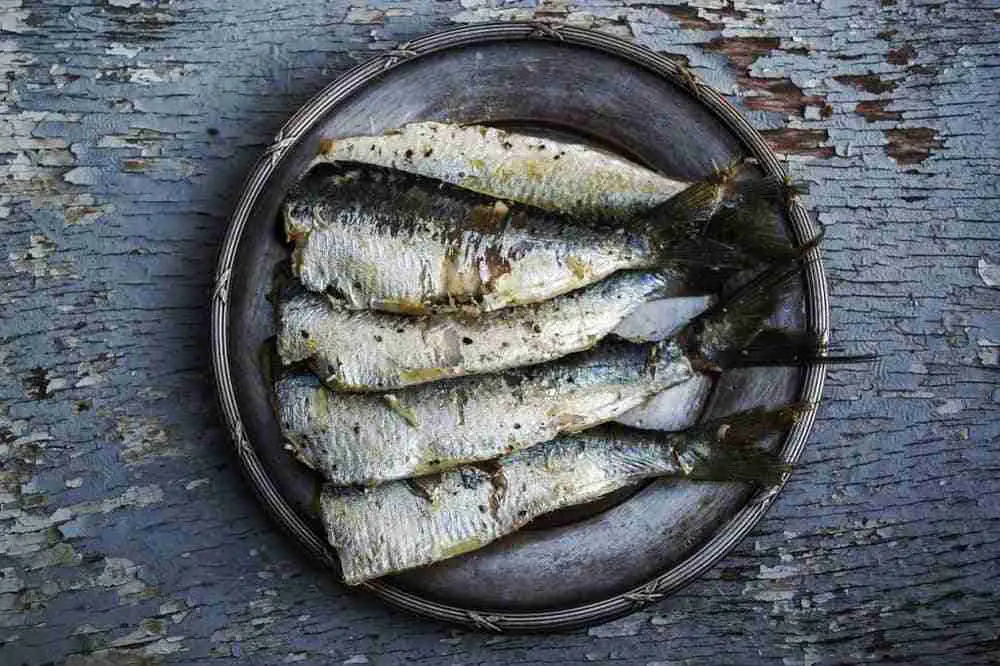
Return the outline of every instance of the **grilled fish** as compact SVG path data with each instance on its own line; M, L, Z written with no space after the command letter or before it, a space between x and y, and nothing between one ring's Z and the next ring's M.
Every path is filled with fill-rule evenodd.
M561 508L594 500L608 493L647 478L669 475L694 479L752 481L769 485L785 470L776 457L749 444L761 436L787 428L800 415L800 408L788 408L774 412L750 412L681 433L667 434L616 427L603 427L552 441L505 456L487 465L467 466L424 478L392 482L364 490L325 486L320 501L322 518L330 544L337 549L345 582L353 584L459 555L479 548L523 526L536 517Z
M591 286L542 303L498 310L477 316L439 314L416 317L384 312L350 310L334 298L301 290L281 303L278 351L285 364L306 361L331 389L384 391L450 377L491 372L541 363L592 347L643 304L675 294L683 289L675 275L623 272Z
M671 179L607 152L580 144L551 140L481 125L458 125L429 121L412 123L380 135L328 139L323 142L316 162L362 162L409 172L443 181L490 196L521 203L583 219L629 219L665 201L691 183Z
M612 419L638 405L657 392L691 378L692 369L681 348L669 341L639 345L604 343L597 348L547 364L490 375L480 375L435 382L385 394L333 392L311 374L296 374L280 379L276 387L279 421L284 437L298 458L337 485L367 485L430 473L468 462L485 460L554 438L557 434L579 431Z
M702 285L709 291L737 270L797 254L785 239L775 237L773 216L747 220L733 213L737 208L715 206L721 186L709 181L692 187L627 226L615 229L586 223L528 206L506 202L423 177L367 165L341 164L308 176L283 204L286 237L294 243L292 270L307 289L319 292L332 289L350 309L376 309L415 315L468 308L476 312L544 301L598 281L621 269L654 269L675 272L685 283ZM703 211L714 211L706 221Z

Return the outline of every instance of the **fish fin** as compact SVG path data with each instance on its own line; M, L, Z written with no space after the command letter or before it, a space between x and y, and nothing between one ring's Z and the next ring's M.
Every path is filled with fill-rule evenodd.
M845 353L841 350L829 348L818 334L779 330L765 324L787 294L801 283L803 262L793 261L773 267L757 276L694 320L678 337L694 364L706 370L719 370L729 368L755 366L794 366L818 363L831 364L863 363L873 361L877 356L870 354Z
M683 266L690 284L705 284L707 289L719 285L738 271L750 268L785 263L800 257L817 245L823 237L822 231L804 244L796 246L782 231L778 218L780 205L785 204L797 189L780 178L770 177L732 182L731 169L717 172L708 178L692 185L651 211L644 220L664 264Z
M833 365L870 363L878 360L878 355L869 353L848 353L838 348L831 348L823 344L821 337L813 333L786 331L775 329L764 329L747 344L741 347L727 351L719 364L726 368L765 366L793 366L815 364Z
M772 486L782 481L785 475L791 471L791 465L783 461L777 454L752 447L728 448L714 455L697 466L687 477L693 480L710 481L737 481L753 483L763 486Z
M799 402L776 408L754 408L699 424L696 428L725 446L739 446L752 444L765 436L786 430L797 423L805 413L814 408L813 404L806 402Z
M726 367L724 363L732 357L731 351L743 349L761 332L781 301L801 281L801 266L798 261L774 267L757 276L692 321L678 336L679 342L684 346L692 360L708 366Z
M753 446L762 438L785 431L799 421L804 414L815 406L808 403L795 403L775 409L756 408L737 413L696 426L695 430L714 442L710 452L692 471L690 478L705 480L744 481L767 485L778 483L792 468L775 453Z

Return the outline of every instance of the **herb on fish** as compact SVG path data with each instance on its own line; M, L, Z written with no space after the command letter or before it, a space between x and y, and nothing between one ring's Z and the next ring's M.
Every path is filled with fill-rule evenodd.
M413 428L420 428L420 423L413 409L403 406L397 396L390 394L384 394L382 398L390 409L401 417Z

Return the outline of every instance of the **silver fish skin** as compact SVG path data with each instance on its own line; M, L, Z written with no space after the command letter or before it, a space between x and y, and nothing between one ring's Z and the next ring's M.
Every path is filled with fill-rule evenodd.
M605 151L577 143L560 141L482 125L461 125L427 121L411 123L379 135L348 137L324 140L315 162L362 162L405 171L437 179L490 196L522 203L584 219L628 219L665 201L691 183L669 178Z
M386 312L350 310L331 297L302 290L281 303L278 351L285 364L305 361L329 387L340 390L373 391L391 390L450 377L487 373L541 363L590 348L616 328L628 315L644 304L685 290L675 276L624 271L598 283L542 303L502 309L476 316L438 314L417 317Z
M472 376L420 385L386 394L334 392L327 388L312 374L286 376L276 384L279 423L284 437L297 457L336 485L368 485L435 472L465 463L485 460L549 440L561 433L576 432L610 420L640 404L657 392L689 379L693 372L681 349L670 342L643 345L609 344L550 363L491 375Z
M647 232L598 228L536 209L502 201L410 174L361 165L341 166L332 173L310 175L283 205L286 236L295 243L292 270L307 289L319 292L331 289L352 309L376 309L412 314L454 311L462 306L478 311L489 311L513 305L537 303L594 283L619 270L654 268L660 263L656 241Z
M368 489L346 489L326 485L320 498L322 518L330 544L338 550L345 582L353 584L470 552L515 531L540 515L568 506L587 502L641 480L664 475L727 480L742 469L752 479L754 467L766 467L766 455L751 448L719 443L725 430L701 429L669 434L621 429L601 428L554 440L492 461L490 465L469 466L425 478L392 482Z

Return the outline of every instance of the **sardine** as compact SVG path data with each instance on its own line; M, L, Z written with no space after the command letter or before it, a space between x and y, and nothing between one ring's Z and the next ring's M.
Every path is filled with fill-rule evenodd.
M515 531L542 514L596 499L610 492L648 478L667 475L702 480L745 480L769 485L785 470L776 456L748 444L765 435L788 428L802 411L796 406L774 412L752 411L680 433L667 434L616 427L604 427L565 437L502 457L487 465L469 466L419 479L396 481L367 489L347 489L326 485L321 496L321 515L329 541L338 553L345 583L353 584L470 552Z
M458 125L429 121L412 123L380 135L347 137L323 140L316 162L362 162L409 172L443 181L493 197L517 202L584 219L629 219L665 201L685 188L689 183L669 178L605 151L580 144L553 140L482 125Z
M347 393L330 391L313 374L294 374L279 380L276 387L279 422L285 438L298 458L337 485L368 485L435 472L464 463L489 459L554 438L561 433L576 432L610 420L635 407L655 393L692 377L691 367L681 348L669 341L639 345L605 343L596 348L546 364L489 375L478 375L425 384L381 395L370 393Z
M423 177L373 166L342 164L307 176L282 207L287 238L294 243L292 270L307 289L320 292L330 289L351 309L375 309L414 314L457 310L489 311L508 306L541 302L598 281L617 271L629 269L656 269L676 273L686 283L710 289L738 270L798 253L784 238L776 238L773 218L743 219L735 208L716 206L721 184L709 182L694 186L626 226L616 229L582 222L527 206L498 200ZM707 221L699 211L714 211Z
M672 340L646 344L610 343L546 364L489 375L470 376L406 388L384 394L333 392L312 375L292 375L280 380L276 388L280 427L296 456L336 484L371 484L444 470L468 462L484 460L615 419L660 392L695 376L695 369L709 374L754 360L764 363L796 365L814 362L820 349L781 343L794 334L768 330L765 325L788 282L798 278L798 270L772 269L690 323ZM742 351L763 333L772 341L767 348L747 355Z
M477 316L439 314L416 317L386 312L349 310L334 298L301 290L281 303L278 351L285 364L307 361L312 369L331 388L342 390L384 391L451 377L486 373L541 363L592 347L643 304L684 291L676 276L624 271L598 283L542 303L498 310Z

